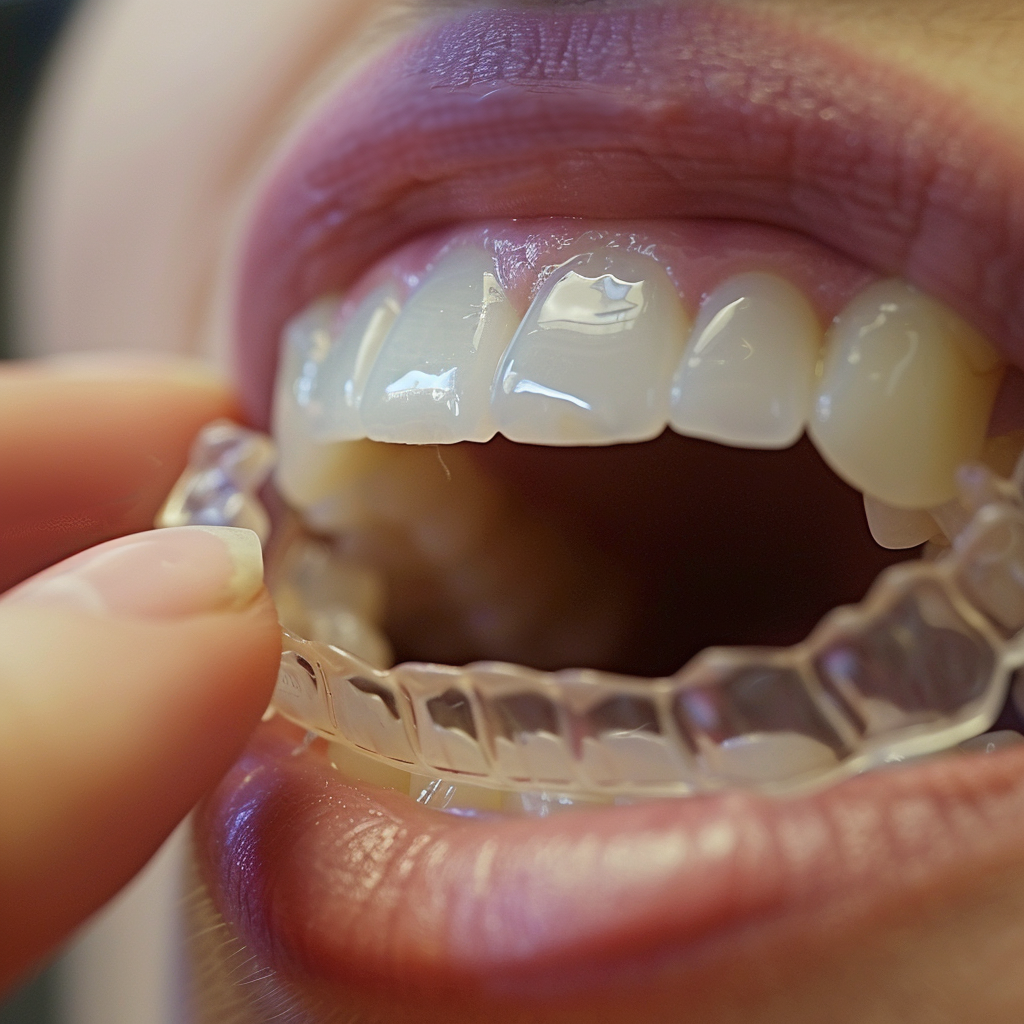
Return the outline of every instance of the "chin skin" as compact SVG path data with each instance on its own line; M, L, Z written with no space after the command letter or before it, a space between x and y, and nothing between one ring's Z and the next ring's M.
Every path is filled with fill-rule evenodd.
M351 0L93 0L67 38L46 92L26 165L18 231L21 346L25 354L101 348L223 352L227 281L234 275L234 244L253 183L278 141L313 103L409 24L417 5ZM204 1021L415 1024L477 1022L738 1022L764 1024L967 1024L1018 1024L1024 1017L1024 862L1008 859L975 876L942 878L882 912L854 905L812 928L763 923L664 957L664 963L632 979L628 964L584 993L504 991L501 995L374 991L355 985L339 994L255 962L199 886L191 912L200 1018ZM973 108L1012 150L1024 149L1024 11L1015 0L914 0L896 5L868 0L736 0L731 6L765 9L795 33L818 35L917 77ZM1007 198L1007 209L1024 207L1024 193Z

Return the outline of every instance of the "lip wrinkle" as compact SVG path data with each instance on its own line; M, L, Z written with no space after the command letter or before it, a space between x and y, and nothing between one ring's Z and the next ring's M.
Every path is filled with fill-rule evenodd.
M271 722L201 811L198 820L200 860L220 909L260 960L290 978L378 993L502 995L585 992L668 962L686 963L727 938L754 932L769 944L782 930L806 936L871 918L905 904L1017 862L1024 828L1024 752L955 759L865 776L804 799L776 800L738 791L710 797L568 813L554 818L466 820L422 808L402 795L349 783L314 752L295 757L295 730Z
M1020 153L965 105L916 79L806 33L774 15L705 4L641 8L617 13L588 10L477 12L425 30L402 43L319 108L283 151L258 191L242 244L234 306L236 355L247 408L254 422L265 425L279 332L287 318L318 294L345 287L372 260L419 233L445 225L497 216L702 217L752 220L806 233L883 273L900 274L957 308L1013 357L1024 339L1024 238L1021 203L1013 181L1024 178Z

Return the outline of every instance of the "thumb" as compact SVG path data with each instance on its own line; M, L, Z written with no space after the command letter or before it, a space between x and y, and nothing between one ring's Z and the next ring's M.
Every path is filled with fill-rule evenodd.
M127 536L79 554L27 581L0 599L0 991L133 877L200 797L230 766L270 700L280 654L280 633L273 604L263 587L259 541L248 530L185 527Z

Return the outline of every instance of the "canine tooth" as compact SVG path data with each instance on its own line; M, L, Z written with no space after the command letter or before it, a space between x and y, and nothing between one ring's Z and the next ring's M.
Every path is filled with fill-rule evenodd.
M742 447L775 449L792 446L803 433L810 407L815 368L823 333L815 314L803 294L788 281L768 273L744 273L722 282L703 304L672 383L670 425L678 433Z
M367 381L384 340L399 314L400 307L396 288L390 283L376 288L363 299L347 321L333 332L331 343L319 358L319 367L309 389L309 399L306 406L311 436L320 441L356 440L364 436L360 416L360 405Z
M919 546L941 533L933 517L926 511L894 508L865 493L863 497L866 518L871 535L880 546L892 550L903 550Z
M943 504L956 494L954 473L961 464L975 460L982 451L989 416L1002 373L999 358L980 335L947 308L900 281L882 281L868 287L840 313L828 335L808 431L820 453L840 476L862 491L898 508L929 508Z
M676 365L689 327L679 296L662 267L650 258L606 247L572 259L553 273L534 299L499 366L492 394L492 410L499 431L513 441L558 445L597 444L648 439L661 433L668 419L667 381Z
M494 258L481 249L464 247L447 254L408 301L385 338L365 386L360 411L365 436L380 441L422 444L488 440L495 432L490 411L490 391L496 368L518 325L518 319L495 276Z

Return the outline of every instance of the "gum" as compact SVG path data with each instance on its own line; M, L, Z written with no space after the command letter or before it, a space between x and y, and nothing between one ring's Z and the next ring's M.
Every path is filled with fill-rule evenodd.
M350 317L364 296L387 282L397 287L402 302L423 280L434 264L454 247L477 244L495 257L498 279L519 316L523 316L543 281L557 268L576 255L607 245L648 256L662 264L692 319L704 298L729 276L750 271L772 272L790 281L806 295L824 327L846 303L877 275L820 243L793 232L751 223L707 220L641 221L548 218L486 222L437 231L405 244L373 265L347 290L338 314L340 323Z

